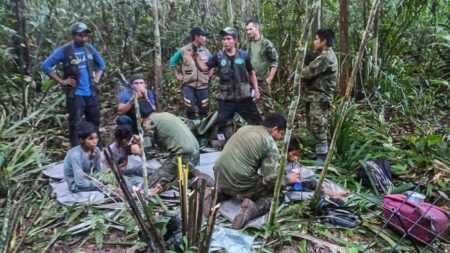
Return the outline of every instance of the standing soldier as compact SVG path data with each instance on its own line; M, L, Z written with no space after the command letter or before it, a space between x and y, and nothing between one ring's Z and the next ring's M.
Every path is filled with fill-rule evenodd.
M81 22L75 22L70 28L71 34L73 40L58 48L42 63L41 70L51 78L62 85L66 87L66 103L69 114L69 131L71 148L77 146L79 141L76 131L76 127L84 114L87 122L92 123L98 131L100 120L100 115L98 93L98 84L105 68L105 63L99 53L91 44L87 43L88 36L91 32L85 24ZM63 71L63 77L62 79L53 68L57 63L62 63Z
M187 118L191 119L195 119L196 113L196 106L198 107L199 115L202 118L207 116L209 109L209 91L208 87L209 79L209 75L207 71L201 71L197 68L193 58L192 57L193 52L196 52L201 61L205 64L211 56L211 53L204 47L206 43L206 37L208 34L200 27L193 27L190 32L192 42L179 49L170 59L169 64L177 79L183 82L183 99ZM177 64L180 59L182 60L181 74L177 69Z
M338 74L338 65L336 56L332 48L335 38L333 31L329 29L319 29L316 34L315 39L313 43L314 49L319 55L307 66L303 69L302 76L302 88L303 92L302 99L304 103L308 130L313 134L316 142L316 159L319 161L324 161L328 152L328 142L327 135L331 105L336 89Z
M213 68L218 68L218 74L220 79L219 84L218 107L218 119L217 123L223 124L232 119L236 112L251 124L260 124L262 121L261 117L254 102L254 99L259 99L260 96L257 79L248 55L246 51L236 48L237 30L231 27L227 27L221 31L223 51L217 53L205 64L196 54L194 57L198 68L203 71L207 71Z
M260 31L260 22L253 20L251 20L246 23L246 29L249 40L247 43L246 48L249 53L252 65L255 70L261 95L261 99L257 104L259 110L264 117L269 113L274 111L272 99L271 85L278 66L278 55L276 50L271 41L263 37Z

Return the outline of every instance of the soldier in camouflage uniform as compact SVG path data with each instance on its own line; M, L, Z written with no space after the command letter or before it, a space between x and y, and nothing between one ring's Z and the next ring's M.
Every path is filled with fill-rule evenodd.
M258 109L263 116L265 116L269 113L274 111L272 100L271 84L278 66L278 54L274 46L271 41L262 36L260 32L260 23L255 20L251 20L246 23L246 29L249 40L246 45L245 49L248 50L253 68L254 68L258 82L261 98L257 103Z
M158 193L167 190L169 183L177 178L177 164L176 157L181 155L184 164L188 164L189 168L192 169L199 163L199 145L196 139L188 127L178 118L174 115L166 112L162 113L155 113L154 111L144 123L145 132L152 137L152 143L155 143L165 151L170 153L169 158L149 177L149 186L152 190L152 192Z
M316 149L315 149L317 160L324 161L328 152L328 140L327 136L331 104L335 94L338 75L338 64L336 56L332 48L335 39L334 34L330 29L319 29L316 34L314 42L314 50L319 54L310 64L303 69L302 76L302 95L301 97L305 110L308 130L313 134L316 142Z
M262 126L245 126L241 128L229 139L224 148L221 155L215 163L214 170L219 173L219 192L222 200L233 197L244 198L242 203L240 212L233 221L233 228L238 229L242 227L250 220L260 216L267 212L270 208L270 202L277 176L277 169L279 164L280 156L277 146L276 140L282 140L286 127L286 119L281 113L269 113L265 119ZM294 173L289 173L288 178L292 181L298 181L298 175Z

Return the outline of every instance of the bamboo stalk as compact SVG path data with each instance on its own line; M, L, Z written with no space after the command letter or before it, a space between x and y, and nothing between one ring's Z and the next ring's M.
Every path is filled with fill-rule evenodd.
M220 207L220 203L216 205L210 210L210 214L209 216L204 238L203 239L203 246L201 251L202 253L206 253L210 251L209 250L211 239L213 232L215 224L217 213Z
M305 21L303 28L304 33L302 35L299 41L299 48L297 65L296 70L296 74L294 80L294 87L297 87L297 93L294 98L291 102L288 117L287 127L282 150L281 151L281 158L280 165L277 171L277 178L274 189L274 194L270 211L269 220L269 225L273 226L275 221L277 208L278 208L284 169L287 157L287 151L289 146L293 128L294 124L295 117L298 105L300 100L301 90L301 74L303 70L304 60L306 52L307 42L311 29L312 23L320 5L320 0L311 0L314 2L310 5L310 9L305 13L309 13L308 17Z
M205 195L206 180L202 179L198 188L197 200L196 200L195 221L194 226L195 228L192 240L194 245L198 245L199 235L201 229L203 214L204 197Z
M110 193L112 194L121 200L121 202L125 202L123 196L121 196L116 192L109 188L99 181L86 173L82 171L80 171L79 174L81 176L92 181L97 188L98 189L103 193L113 200L113 202L117 203L117 202L110 194Z
M139 135L139 139L140 153L142 160L141 167L142 165L143 181L143 186L144 192L147 197L148 193L148 178L146 164L146 158L144 150L144 141L143 136L144 138L144 132L142 126L142 122L138 100L138 98L136 92L134 92L133 99L134 99L134 103L136 116L136 122L138 130Z
M160 245L165 245L164 239L154 225L153 225L155 221L154 220L152 214L147 205L147 204L138 187L133 187L133 191L136 195L139 201L143 208L144 212L144 213L146 216L147 222L150 224L149 229L149 230L153 237L157 239Z
M143 236L146 241L148 248L153 252L165 252L165 247L164 242L159 241L157 237L150 233L149 228L146 224L142 217L140 212L131 194L128 189L126 182L123 176L120 172L117 164L111 156L110 153L112 153L110 148L108 146L104 153L106 159L109 164L111 169L117 180L127 202L131 210L132 217L134 218ZM154 227L154 224L150 224L151 227Z
M380 0L374 0L365 29L356 58L354 66L349 80L347 84L345 95L345 100L343 105L340 111L338 121L334 130L331 142L329 151L327 155L321 175L310 204L310 208L314 209L316 205L319 200L320 195L320 191L322 187L323 182L327 174L329 165L334 152L337 140L338 135L340 131L345 117L349 108L351 100L351 94L362 59L365 47L370 35L370 30L372 26L376 12L380 3Z

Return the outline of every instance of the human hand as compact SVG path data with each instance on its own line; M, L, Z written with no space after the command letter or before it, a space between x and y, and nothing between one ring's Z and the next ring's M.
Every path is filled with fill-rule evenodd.
M255 99L258 100L260 99L260 93L259 89L255 89Z
M74 87L77 85L77 81L74 79L70 77L66 79L63 79L60 83L63 85L68 85Z
M163 191L163 188L160 183L158 183L152 188L151 188L149 193L151 194L149 195L154 195L159 193Z
M140 150L139 145L135 144L132 144L130 148L132 154L137 155L141 154L140 153Z
M300 174L299 173L291 172L286 175L286 177L289 183L296 183L301 181L300 176Z
M266 79L267 86L268 84L270 86L272 82L272 78L268 77Z
M176 79L180 81L183 81L183 75L179 73L176 74Z

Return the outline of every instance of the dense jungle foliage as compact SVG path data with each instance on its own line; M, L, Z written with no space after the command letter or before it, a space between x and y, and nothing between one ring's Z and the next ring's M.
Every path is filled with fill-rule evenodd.
M214 53L221 49L219 31L226 26L233 26L239 30L239 46L245 43L245 22L252 17L261 21L263 35L274 43L280 56L280 64L273 84L274 100L278 111L286 113L294 92L293 81L289 77L295 68L299 39L303 32L300 24L305 17L308 0L167 0L160 1L102 0L89 1L75 0L5 0L0 2L0 218L1 228L0 251L37 251L111 247L142 247L137 241L137 228L127 212L112 213L94 208L64 207L58 205L50 196L50 188L40 169L46 163L62 159L69 146L64 94L61 87L40 71L39 65L55 48L70 39L69 26L76 21L85 22L93 31L89 38L105 59L107 67L101 82L102 131L108 140L114 122L118 95L124 84L122 76L143 72L157 93L160 110L177 112L181 102L181 87L168 66L168 60L175 50L189 41L189 28L199 25L211 33L206 46ZM364 55L352 95L352 104L340 132L332 164L337 170L328 177L365 197L377 199L370 189L362 187L355 177L355 168L371 158L384 158L392 161L392 172L397 182L411 182L423 185L420 189L430 201L443 195L438 204L449 210L449 200L445 193L449 194L450 162L450 6L448 0L382 0ZM372 1L322 0L319 13L313 24L313 32L324 27L333 29L338 38L334 49L338 56L341 71L340 94L344 94L345 82L352 68L367 20ZM377 232L380 222L371 222L378 210L364 198L356 196L353 202L358 214L366 221L360 228L349 230L339 229L329 230L323 225L302 220L308 213L304 205L291 205L277 228L277 236L284 239L285 245L292 245L302 252L306 252L307 243L290 236L290 230L307 232L354 251L365 249L370 238ZM305 160L311 159L314 148L310 134L306 130L302 110L298 110L294 132L300 141ZM385 252L396 243L395 235L385 232L372 246L377 252ZM85 231L65 231L77 222L91 220L93 224ZM414 250L406 239L398 251ZM155 64L160 45L162 68ZM335 109L330 130L332 134L338 113ZM114 227L122 227L122 234L111 236ZM342 104L343 98L338 96L334 102L336 109ZM158 9L159 19L156 23L152 11ZM216 93L217 80L214 79L211 90ZM274 245L269 244L264 250L273 251ZM153 31L159 26L159 35ZM159 69L163 72L159 82ZM258 234L263 238L267 231Z

